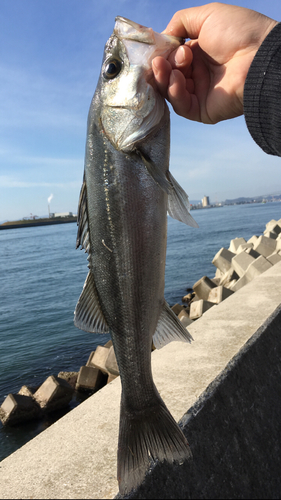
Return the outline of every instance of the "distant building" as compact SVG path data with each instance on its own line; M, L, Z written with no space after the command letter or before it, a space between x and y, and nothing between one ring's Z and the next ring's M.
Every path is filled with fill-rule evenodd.
M210 196L204 196L204 198L202 200L202 205L203 207L207 207L210 206L209 197Z
M72 217L73 215L73 213L71 212L62 212L64 213L59 213L49 214L53 216L51 217Z

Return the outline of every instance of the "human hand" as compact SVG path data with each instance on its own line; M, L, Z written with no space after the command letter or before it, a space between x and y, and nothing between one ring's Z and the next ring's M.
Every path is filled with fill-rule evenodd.
M200 7L189 8L176 12L166 28L165 33L170 35L192 39L171 53L167 61L162 57L156 57L153 61L153 69L156 83L162 95L170 101L176 113L188 119L211 124L243 114L243 93L245 80L252 61L259 47L267 35L273 28L277 22L255 11L240 7L218 3L213 3Z

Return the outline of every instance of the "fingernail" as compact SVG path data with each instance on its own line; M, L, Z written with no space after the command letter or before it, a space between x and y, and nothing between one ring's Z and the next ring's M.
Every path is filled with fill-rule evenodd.
M185 61L185 50L183 46L180 46L177 50L175 56L175 61L177 65L182 65Z

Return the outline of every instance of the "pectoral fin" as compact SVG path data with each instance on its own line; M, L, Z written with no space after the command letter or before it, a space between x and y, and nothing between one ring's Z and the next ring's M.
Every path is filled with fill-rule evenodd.
M153 340L154 346L158 349L162 348L169 343L173 341L178 341L191 342L192 338L190 334L182 324L166 302L165 302L162 309L157 325L156 330L153 336Z
M171 217L180 221L190 226L198 228L198 225L189 212L189 208L190 206L188 196L169 171L167 173L167 177L170 183L171 188L168 194L168 212Z
M147 170L153 179L160 187L160 188L168 194L170 193L171 187L170 183L167 179L165 174L146 154L139 150L137 150L137 153L141 158Z
M92 333L109 333L109 329L101 309L92 273L89 271L81 294L75 309L74 316L74 322L75 326L82 330Z

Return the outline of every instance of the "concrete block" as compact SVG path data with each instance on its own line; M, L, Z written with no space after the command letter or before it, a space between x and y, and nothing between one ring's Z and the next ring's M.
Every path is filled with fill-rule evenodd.
M258 236L254 235L246 242L248 243L252 243L254 245L256 242L258 238Z
M212 261L213 265L219 269L222 273L226 273L232 266L231 261L232 263L232 259L236 254L224 248L221 248L217 254L215 256Z
M184 308L183 306L177 303L176 304L171 307L171 308L176 315L178 315Z
M24 385L24 387L23 385L18 393L20 395L21 395L33 398L33 393L32 391L28 386Z
M108 384L114 380L119 376L117 375L113 375L111 372L108 376L107 383Z
M235 272L233 268L230 268L222 277L219 283L219 285L225 286L231 282L231 281L239 279L239 277L237 273Z
M269 230L270 230L270 228L278 223L280 221L278 221L274 219L270 220L270 221L266 223L266 229Z
M217 287L212 289L209 294L208 301L217 304L221 302L234 293L235 292L231 290L220 285L220 286Z
M194 293L190 293L188 294L183 297L182 298L182 302L184 302L189 303L195 296L195 294Z
M277 252L281 250L281 239L279 240L280 239L276 240L276 248L275 249Z
M204 276L193 285L193 289L199 299L207 300L211 289L216 287L216 284L210 279L206 276Z
M234 253L237 253L237 251L240 245L246 243L246 241L245 239L241 237L237 237L237 238L231 240L230 243L229 250Z
M66 381L69 385L75 389L76 381L77 383L78 372L59 372L58 374L58 378L60 378Z
M255 259L259 257L260 255L257 251L253 249L253 246L252 248L248 248L244 251L253 257Z
M263 233L265 234L265 232L274 232L277 235L281 233L281 223L278 221L273 220L266 224L266 231Z
M247 253L244 251L235 256L232 260L232 265L237 274L241 277L242 277L251 263L255 261L255 259Z
M253 243L245 243L243 244L242 244L238 247L237 252L238 253L239 253L246 250L246 249L250 249L253 248Z
M224 285L225 287L232 290L232 288L234 285L238 280L235 279L230 282Z
M112 345L109 349L108 355L106 360L105 367L108 373L110 373L117 376L119 375L119 371L117 362L113 346Z
M224 273L217 268L216 270L215 277L215 278L219 278L221 279L224 275L226 273Z
M199 300L191 303L190 310L190 319L194 320L199 318L200 317L209 309L215 305L213 302L206 301L206 300L201 299Z
M185 328L186 327L188 326L193 322L190 318L186 310L182 310L179 315L178 317L181 322Z
M53 411L64 407L68 405L72 398L74 390L66 381L58 377L52 376L48 377L45 381L34 394L34 398L41 408L48 412L49 411Z
M102 346L98 346L91 361L91 366L100 369L103 373L107 374L107 371L105 366L109 350L110 349Z
M86 363L86 366L90 366L93 367L92 362L93 356L94 358L95 351L92 351L90 354L88 359Z
M102 371L97 368L89 366L82 366L79 372L76 385L76 390L85 391L96 391L103 387L107 382L107 376Z
M278 252L274 252L274 253L267 257L267 260L273 265L274 265L281 261L281 256Z
M248 281L245 275L244 275L232 285L230 289L235 292L236 292L246 285L247 283L248 285Z
M270 238L275 239L277 238L277 234L273 231L264 231L264 236Z
M245 274L245 276L248 282L249 282L253 279L261 274L273 266L272 265L266 258L261 255L258 259L255 259L253 263L249 266Z
M269 256L270 255L275 251L276 247L276 240L269 238L268 238L263 235L261 235L257 240L255 244L254 245L254 250L255 250L261 255L265 257Z
M33 398L25 395L19 394L9 394L4 401L0 409L0 419L3 425L15 425L22 422L38 418L41 416L41 408Z

